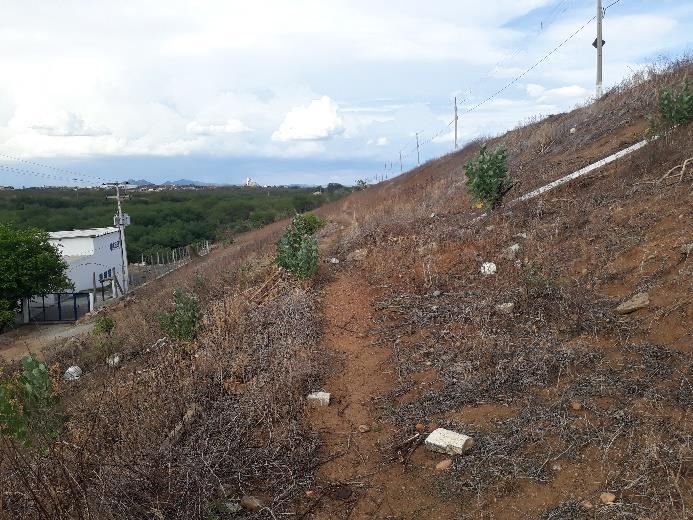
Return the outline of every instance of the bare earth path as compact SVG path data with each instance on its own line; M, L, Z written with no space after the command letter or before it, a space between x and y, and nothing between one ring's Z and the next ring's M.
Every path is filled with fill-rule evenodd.
M406 467L399 462L390 448L393 430L391 426L378 420L379 411L372 400L391 391L395 382L389 359L392 350L384 346L372 346L374 336L369 331L373 325L371 312L375 291L359 278L357 273L341 271L327 288L325 308L326 327L324 345L337 359L337 370L325 384L325 390L332 393L332 404L328 407L315 408L310 411L310 419L315 429L321 432L323 443L322 458L330 460L318 470L317 483L323 491L311 517L317 519L408 518L454 519L456 508L436 495L432 487L433 468L441 458L425 452L420 446L412 460L419 460Z
M89 322L85 323L43 324L26 325L0 336L0 357L7 361L15 361L30 353L38 355L47 347L60 340L64 340L81 334L90 332L93 328L94 323Z

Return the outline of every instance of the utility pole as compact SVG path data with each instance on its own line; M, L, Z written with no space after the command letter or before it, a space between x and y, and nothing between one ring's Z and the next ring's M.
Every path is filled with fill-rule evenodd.
M399 153L400 169L400 173L404 172L403 171L402 157L402 153L400 149Z
M416 140L417 158L417 165L420 165L419 145L418 135L418 131L416 134Z
M125 186L125 184L119 183L105 183L106 186L116 187L116 196L109 196L108 199L114 199L117 201L118 219L118 226L121 245L122 271L122 277L123 281L122 286L122 292L126 294L129 290L129 273L124 231L124 222L122 210L121 201L130 198L126 195L121 197L120 192L120 188Z
M455 95L454 102L454 123L455 127L454 132L454 146L456 150L458 147L458 118L457 99Z
M596 99L601 99L603 92L602 69L603 48L602 29L602 21L604 12L602 6L602 0L597 0L597 36L596 40L597 58L597 68L596 91Z

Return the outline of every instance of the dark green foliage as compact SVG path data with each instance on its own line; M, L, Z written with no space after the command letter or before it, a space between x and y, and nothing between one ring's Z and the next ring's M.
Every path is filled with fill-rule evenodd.
M303 215L302 216L306 227L306 231L310 234L313 234L324 227L327 222L322 218L317 215L308 213Z
M59 397L55 394L49 374L44 364L40 363L30 355L22 359L23 373L17 380L4 381L0 383L0 434L14 438L21 446L28 447L56 439L59 435L64 419L57 411Z
M286 269L300 278L309 278L317 271L318 255L317 241L312 235L318 229L316 219L323 220L315 216L308 217L300 214L294 217L291 225L287 227L277 244L277 254L276 258L277 264Z
M300 188L278 187L269 188L237 187L219 187L184 190L153 192L131 190L123 208L132 217L132 225L126 228L128 256L131 262L139 262L143 256L168 253L172 248L185 246L198 241L216 239L228 242L237 234L261 227L299 212L309 211L323 204L336 200L349 193L349 188L339 187L319 195L312 195L316 188ZM50 231L106 226L111 225L115 208L112 200L104 198L111 193L98 189L33 189L0 191L0 222L14 222L23 226L30 226Z
M684 125L693 120L693 91L689 80L685 80L681 87L678 91L667 88L663 89L659 97L659 114L657 118L650 117L650 133L654 135L658 132L669 129L678 125Z
M67 266L57 249L48 243L48 235L40 230L29 228L19 228L12 225L0 223L0 330L12 323L20 299L66 290L72 286L65 275Z
M174 292L174 299L175 309L172 311L166 311L159 314L158 319L162 331L174 339L185 340L193 340L197 328L199 316L199 303L196 297L192 294L185 292L178 288Z
M685 124L693 120L693 92L691 89L690 82L686 80L679 91L673 91L669 89L665 89L660 96L659 103L661 119L665 127L670 127Z
M94 333L101 335L110 335L115 326L115 320L109 316L100 316L95 320Z
M504 147L500 147L491 152L487 152L487 145L482 145L476 157L469 161L465 166L465 171L467 178L467 185L470 192L476 200L486 205L491 206L498 202L507 188L509 180L508 176L507 153Z

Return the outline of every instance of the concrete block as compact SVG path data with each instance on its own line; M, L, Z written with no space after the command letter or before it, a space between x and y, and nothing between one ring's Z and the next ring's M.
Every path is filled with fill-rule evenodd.
M425 446L432 451L454 455L458 455L467 451L473 446L474 442L473 438L463 434L441 428L437 428L425 439Z
M331 398L331 394L327 392L320 391L318 392L314 392L308 395L307 399L310 404L316 406L328 406Z

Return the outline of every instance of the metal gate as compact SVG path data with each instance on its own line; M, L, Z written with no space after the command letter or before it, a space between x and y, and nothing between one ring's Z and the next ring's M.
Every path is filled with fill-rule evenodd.
M54 322L75 321L86 314L91 311L90 300L90 294L87 292L79 293L55 293L44 296L33 297L28 303L29 322Z

